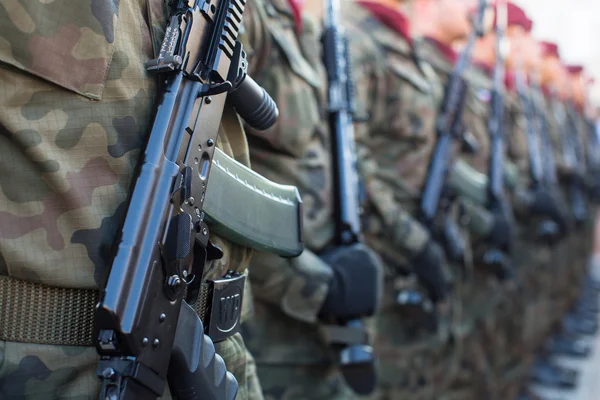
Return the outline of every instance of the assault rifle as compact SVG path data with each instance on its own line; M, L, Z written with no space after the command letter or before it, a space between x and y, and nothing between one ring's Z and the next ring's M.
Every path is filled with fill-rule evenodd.
M117 250L95 314L95 332L100 359L96 373L102 380L100 400L155 399L163 394L167 381L174 398L234 399L237 392L237 382L211 343L225 338L238 329L245 276L231 271L220 279L205 282L203 275L206 261L220 258L223 252L210 241L205 206L210 192L222 194L220 184L239 186L239 180L227 178L223 165L240 168L215 148L223 111L231 105L250 124L259 129L266 129L275 122L278 112L273 100L246 73L245 53L237 39L245 4L244 0L170 1L170 17L158 59L147 61L146 69L159 73L163 88L159 93L154 121L129 200L126 216L116 242ZM295 240L282 245L260 235L252 240L263 248L279 248L280 254L292 256L300 253L299 228L296 223ZM280 199L266 204L270 212L291 211L297 219L297 191L281 188ZM242 234L241 226L249 232L262 221L253 220L255 204L249 203L241 218L245 220L226 227L223 231ZM206 304L206 328L191 306L199 295ZM255 192L261 180L249 173L243 187ZM208 181L213 162L223 178L223 182ZM224 216L221 210L213 207L213 222Z
M587 217L587 206L585 197L584 184L585 167L583 159L584 155L579 142L579 131L576 123L568 111L566 111L564 105L560 104L556 101L552 101L552 112L558 124L561 141L562 153L565 164L573 171L567 178L566 176L571 206L571 212L577 225L583 224Z
M600 141L594 120L586 118L585 127L588 143L586 147L587 169L588 170L587 183L588 188L591 199L597 202L600 200Z
M507 22L507 7L506 2L497 1L496 8L496 55L491 102L491 113L488 123L488 130L491 144L488 183L488 208L492 213L504 215L506 220L512 222L512 210L505 197L504 186L505 122L504 116L505 72L504 64L507 51L505 33ZM510 278L513 274L511 262L509 259L511 235L509 234L504 245L486 250L483 255L483 262L498 279L504 280Z
M465 48L460 55L449 78L445 89L445 93L436 127L438 137L429 167L420 205L420 220L426 226L445 248L448 258L454 262L464 266L465 249L466 244L455 221L448 215L448 210L451 205L451 199L446 183L454 146L454 141L463 142L463 114L468 87L463 75L470 64L472 49L477 38L483 35L483 22L486 5L486 0L479 0L478 12L471 35Z
M515 72L516 88L519 97L526 121L526 136L530 166L530 171L533 193L544 191L552 195L555 189L556 180L555 171L551 165L548 156L553 156L545 154L546 158L542 158L543 152L547 151L542 141L543 139L541 131L543 121L540 114L541 110L536 110L532 95L529 93L530 89L526 81L526 77L525 72L518 68ZM538 225L537 230L538 237L543 241L551 243L558 239L560 235L560 229L559 224L545 215Z
M328 263L338 263L341 248L348 248L361 242L361 231L359 197L359 180L357 172L353 119L355 111L354 89L351 68L351 59L349 53L349 45L339 19L340 9L339 0L326 0L324 4L324 30L322 39L324 64L327 72L328 88L329 125L332 141L332 155L333 161L336 234L336 251L329 257L324 257ZM328 327L333 343L339 350L338 363L348 385L358 394L369 394L375 389L376 377L373 349L368 344L368 335L363 322L358 320L340 321L345 330L354 332L359 339L352 344L345 340L337 340L335 336L335 327Z

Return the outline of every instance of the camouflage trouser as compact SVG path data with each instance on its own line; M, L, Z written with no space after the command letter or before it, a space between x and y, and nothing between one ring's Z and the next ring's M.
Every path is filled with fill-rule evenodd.
M494 363L506 347L507 339L501 328L500 312L505 293L503 286L493 277L486 273L476 270L470 283L466 287L463 293L463 341L463 353L460 373L452 388L459 390L469 389L471 398L480 398L491 399L496 390Z
M55 399L86 400L98 399L100 388L100 382L96 376L96 370L98 359L96 349L91 347L57 346L8 342L0 342L0 400L51 400ZM239 385L238 400L247 399L262 399L261 390L254 370L252 357L246 352L240 333L214 346L226 361L228 370L235 375ZM168 389L162 399L171 399Z
M375 328L374 345L379 364L378 373L378 386L376 392L369 396L369 400L409 400L427 400L440 399L456 379L459 370L462 347L462 341L450 339L448 335L440 335L420 333L416 333L408 328L406 322L393 306L385 308L375 319Z
M336 367L329 365L314 364L308 365L296 365L266 364L262 363L257 366L258 373L261 378L261 383L265 400L346 400L358 398L346 385Z
M523 383L528 379L535 352L543 343L553 327L560 320L563 311L561 289L564 284L568 253L568 245L567 240L552 247L532 241L535 223L521 230L513 253L518 270L516 286L505 297L506 303L502 308L503 331L508 341L502 355L496 363L495 369L498 377L498 391L500 399L516 397Z

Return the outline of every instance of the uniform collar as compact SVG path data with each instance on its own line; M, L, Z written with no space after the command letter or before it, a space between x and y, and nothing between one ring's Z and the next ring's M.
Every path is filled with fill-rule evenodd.
M516 79L515 72L512 70L507 70L505 76L505 85L507 90L510 91L514 91L516 87Z
M452 47L434 38L429 36L425 36L425 39L434 45L446 59L449 63L454 64L458 58L458 54L452 48Z
M490 77L492 77L494 70L494 65L491 64L480 60L476 60L473 62L473 66L481 70L487 75Z
M287 0L291 10L295 24L295 30L298 35L302 32L302 13L304 4L304 0Z

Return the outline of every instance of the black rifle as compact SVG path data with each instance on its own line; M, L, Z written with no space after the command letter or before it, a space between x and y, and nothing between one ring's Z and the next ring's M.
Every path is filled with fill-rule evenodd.
M505 76L505 32L507 24L507 7L505 2L498 1L496 5L496 55L491 102L491 113L488 123L488 129L491 145L488 178L488 208L494 215L503 215L508 222L512 223L512 210L506 198L504 188L505 122L504 114ZM498 279L504 280L513 277L512 263L509 258L511 238L509 234L505 245L487 249L483 255L483 262Z
M431 231L433 236L443 245L447 255L450 260L460 265L464 265L466 243L455 221L449 216L448 211L452 201L452 196L449 192L446 183L455 141L462 143L464 134L463 115L468 86L463 76L471 61L471 52L477 38L483 35L483 21L486 5L486 0L479 0L478 12L471 35L465 48L462 52L449 77L445 89L445 93L436 127L438 137L429 167L420 205L420 220Z
M515 70L516 88L519 97L526 121L526 137L528 149L532 187L534 193L541 190L545 190L551 193L555 191L556 178L555 171L550 164L552 154L547 154L541 155L545 152L548 153L544 144L545 140L541 131L543 123L542 117L539 113L543 110L537 110L530 89L526 81L526 74L520 69ZM560 229L558 224L554 221L546 216L544 216L537 226L537 232L539 239L547 243L551 243L557 240L560 234Z
M323 58L328 80L328 103L329 125L332 141L332 155L333 161L336 234L336 250L334 254L341 254L342 248L347 248L361 242L360 207L359 202L359 180L357 172L353 119L355 111L354 89L351 68L351 59L349 55L349 45L339 19L339 0L326 0L324 6L324 30L322 40ZM340 321L341 324L363 336L365 342L361 344L334 343L339 350L338 363L348 385L359 394L369 394L375 389L376 379L373 350L367 343L368 339L366 328L360 319L350 321ZM331 263L337 262L335 256L325 260Z
M162 395L167 381L174 398L234 399L238 385L214 347L195 311L189 306L198 294L206 261L221 258L222 252L209 241L209 232L204 220L203 205L219 127L227 98L247 122L259 129L271 126L277 118L277 110L271 98L246 73L245 54L237 38L245 5L245 0L186 1L170 2L170 16L159 57L146 63L148 71L159 72L163 86L158 99L154 122L130 198L125 220L116 242L118 246L107 281L96 309L95 332L100 359L97 372L103 381L100 399L154 399ZM208 325L218 333L239 328L239 315L233 320L241 305L244 275L233 273L209 283L209 291L220 293L212 307L223 313Z
M600 139L598 136L596 125L594 120L586 118L585 127L587 138L586 154L587 164L586 166L588 171L586 183L589 191L590 198L597 202L600 200Z
M561 144L564 162L573 171L566 177L571 206L571 212L576 224L580 226L587 218L587 204L585 196L584 183L585 169L583 149L579 141L580 137L580 133L576 122L570 112L565 109L565 105L552 101L552 112L558 124L559 130L559 134L562 140Z

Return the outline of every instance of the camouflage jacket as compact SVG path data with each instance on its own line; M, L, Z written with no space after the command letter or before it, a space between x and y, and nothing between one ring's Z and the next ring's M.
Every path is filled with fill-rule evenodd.
M392 264L402 264L408 267L406 259L420 252L429 239L428 231L415 217L430 158L436 141L435 118L441 95L441 91L429 64L416 62L411 41L383 23L359 4L347 3L343 11L343 16L350 40L356 77L358 112L369 116L368 122L357 124L356 133L359 171L364 184L367 197L364 228L367 241L386 260Z
M560 114L564 112L561 108L563 107L562 101L552 93L540 89L535 93L544 101L541 101L543 107L540 111L540 124L544 124L552 150L552 154L556 167L556 172L559 176L564 177L571 175L573 171L573 165L568 165L568 161L565 157L565 145L562 130L567 120Z
M304 15L302 22L302 29L299 33L288 0L260 0L249 3L252 16L264 18L266 23L259 26L255 22L257 18L247 20L247 42L252 50L251 69L258 70L254 77L276 101L280 111L278 123L268 130L260 132L247 128L251 159L254 169L273 181L298 186L303 202L303 231L305 250L298 258L284 259L270 254L256 253L251 262L251 281L256 300L254 318L245 325L244 336L258 363L295 364L328 363L333 358L329 346L325 343L316 323L318 314L326 297L333 270L316 255L332 244L334 229L332 206L332 180L330 140L326 120L326 90L325 75L320 56L320 25Z
M162 39L161 34L166 21L162 1L21 1L0 7L0 143L0 274L52 286L96 290L105 281L115 235L121 223L136 164L149 131L155 94L155 80L146 73L143 63L151 57ZM0 398L98 398L99 382L96 376L97 355L95 348L0 341ZM237 335L215 345L240 384L239 398L247 398L246 370L247 356L241 336ZM234 245L219 238L211 237L225 252L224 259L207 264L206 278L220 278L228 269L244 271L249 261L251 249ZM238 123L238 129L221 130L218 144L225 152L248 165L248 150L243 131Z
M516 166L517 176L517 183L512 198L513 209L518 216L526 216L528 212L527 205L527 192L531 185L531 176L530 159L528 151L527 136L526 130L528 122L524 113L519 96L512 84L507 86L506 98L507 108L507 121L508 125L507 134L507 151L508 159ZM514 79L509 71L508 81Z
M464 72L464 76L469 86L463 116L463 123L467 134L474 138L477 146L476 152L472 154L461 152L461 144L456 143L453 162L450 168L448 184L460 197L460 201L467 216L468 223L467 228L476 237L485 237L493 227L493 217L485 208L487 192L487 175L490 152L490 142L487 127L487 120L489 116L489 101L491 81L486 72L477 66L472 66ZM433 65L440 82L445 85L454 67L454 63L457 56L452 50L430 38L419 37L416 41L417 55Z
M492 90L492 81L489 69L482 65L474 64L466 72L465 77L469 85L469 90L463 117L464 125L476 140L478 147L476 153L471 155L466 154L461 157L478 171L487 175L489 168L490 150L490 139L488 129L488 122L490 117Z

